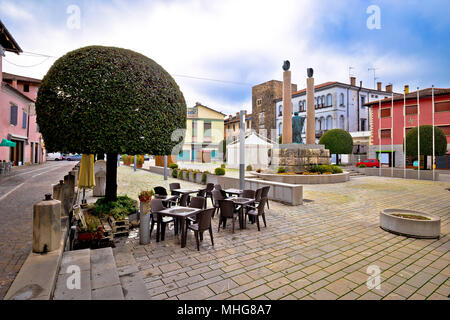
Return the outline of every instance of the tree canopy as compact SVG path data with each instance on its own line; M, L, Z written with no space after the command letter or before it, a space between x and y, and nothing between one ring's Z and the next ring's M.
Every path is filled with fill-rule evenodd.
M159 65L151 59L133 51L114 47L90 46L70 52L56 61L42 81L36 103L37 121L49 152L57 151L88 154L101 153L119 154L123 153L138 154L169 155L178 141L170 141L173 130L186 128L186 105L184 97L174 79Z
M342 129L334 129L326 132L320 139L319 144L325 145L325 148L329 150L331 154L351 154L353 151L353 140L350 134L346 131Z
M433 155L433 147L432 143L433 131L433 125L421 125L420 128L420 154L429 156ZM410 129L406 136L406 154L410 156L417 156L418 150L418 127ZM444 132L439 127L435 127L435 155L440 156L445 155L447 151L447 140Z

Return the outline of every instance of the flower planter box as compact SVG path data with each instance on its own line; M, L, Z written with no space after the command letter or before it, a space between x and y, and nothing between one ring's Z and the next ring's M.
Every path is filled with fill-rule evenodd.
M416 238L429 239L440 238L440 228L441 222L440 218L432 215L410 210L392 209L387 209L380 212L380 227L384 230L396 234L408 237ZM419 220L401 217L395 215L397 214L416 216L427 218L429 220Z

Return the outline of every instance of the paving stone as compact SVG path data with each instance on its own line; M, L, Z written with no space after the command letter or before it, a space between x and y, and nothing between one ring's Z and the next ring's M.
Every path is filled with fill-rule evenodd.
M211 289L206 286L204 286L188 292L177 296L179 300L201 300L206 299L215 295L215 294Z
M92 300L124 300L124 298L122 288L120 284L116 285L92 290Z

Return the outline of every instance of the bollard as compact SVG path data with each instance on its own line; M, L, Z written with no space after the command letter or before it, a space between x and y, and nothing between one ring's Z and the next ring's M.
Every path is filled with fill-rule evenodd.
M69 172L69 175L73 175L74 177L74 186L78 186L78 182L79 172L78 170L71 170L73 171Z
M58 200L61 202L62 206L61 211L61 215L63 216L67 216L69 215L71 203L69 186L66 183L65 185L63 180L61 180L59 184L53 185L53 199Z
M106 192L106 161L102 160L99 160L95 162L94 166L95 182L95 186L93 190L93 196L96 197L104 197Z
M149 244L150 242L150 202L140 202L140 224L139 228L140 244L143 245Z
M70 203L72 204L74 200L75 194L75 177L70 171L69 174L64 177L64 183L68 186L69 198Z
M53 200L50 194L46 194L44 200L34 205L33 216L33 253L47 253L59 249L61 238L61 202L57 200Z

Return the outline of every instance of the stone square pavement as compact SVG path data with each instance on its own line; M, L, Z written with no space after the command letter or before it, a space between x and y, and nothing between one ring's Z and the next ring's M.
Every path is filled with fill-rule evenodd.
M217 232L218 216L213 219L215 247L211 246L209 235L205 233L200 252L196 250L194 235L190 231L186 248L182 249L172 229L166 233L166 241L155 243L155 231L149 245L140 246L137 231L132 232L128 239L124 239L117 245L126 245L132 251L149 293L152 299L258 299L361 299L368 300L391 299L449 299L450 289L450 245L449 236L450 200L449 183L373 177L352 178L345 184L319 185L304 185L304 198L308 200L303 206L293 207L270 201L270 209L266 213L268 227L258 232L256 225L247 224L247 229L231 232L231 220L227 225L227 229ZM379 229L379 212L386 208L411 209L441 216L441 238L437 240L419 240L391 234ZM133 175L128 168L119 168L119 192L127 192L135 197L139 191L134 189L146 186L169 185L160 177L143 171ZM380 288L369 289L367 282L372 273L367 273L370 266L381 269ZM182 187L202 187L191 183L181 182Z

